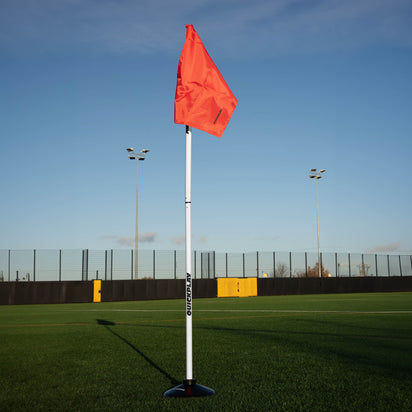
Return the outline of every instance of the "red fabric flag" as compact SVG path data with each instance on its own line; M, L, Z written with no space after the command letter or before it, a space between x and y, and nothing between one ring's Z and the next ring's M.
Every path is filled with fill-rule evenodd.
M186 25L186 40L180 58L178 67L175 100L175 123L182 124L194 127L216 136L221 137L237 105L237 100L231 91L207 52L200 38L192 25Z

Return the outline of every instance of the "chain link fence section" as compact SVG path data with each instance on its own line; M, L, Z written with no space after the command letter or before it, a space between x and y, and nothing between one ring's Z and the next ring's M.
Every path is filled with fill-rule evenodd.
M134 250L6 250L0 251L0 282L65 281L93 280L162 279L185 279L185 250L139 250L138 272L136 277L134 262ZM267 252L223 253L212 251L194 251L192 255L193 271L192 275L196 279L263 277L275 277L280 278L319 277L318 253L312 252ZM369 277L412 276L412 255L344 253L321 253L321 272L323 277Z

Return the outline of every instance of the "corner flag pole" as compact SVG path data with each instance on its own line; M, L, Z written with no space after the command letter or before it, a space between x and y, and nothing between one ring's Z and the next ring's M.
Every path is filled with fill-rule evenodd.
M193 377L193 361L192 338L192 301L193 297L192 288L192 244L191 221L191 168L192 146L192 127L186 125L186 143L185 166L185 267L186 271L185 284L185 298L186 320L186 379L183 380L183 383L168 390L164 394L165 397L198 397L211 396L215 394L214 390L202 385L198 384Z
M191 221L191 166L192 144L192 129L190 126L186 126L186 135L185 176L185 257L186 281L185 283L186 297L186 380L190 382L193 378L192 343L192 244Z

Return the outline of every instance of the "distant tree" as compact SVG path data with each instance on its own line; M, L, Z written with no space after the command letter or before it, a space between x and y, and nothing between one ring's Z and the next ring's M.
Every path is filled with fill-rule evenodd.
M318 261L312 269L309 265L308 267L307 272L307 277L319 277L319 264ZM321 276L324 277L330 277L330 274L328 270L325 270L323 264L321 267Z
M362 276L368 276L368 272L370 268L370 265L363 263L359 265L358 264L359 270L359 275Z
M275 275L275 277L288 277L289 275L289 268L286 264L282 263L278 263L276 266Z

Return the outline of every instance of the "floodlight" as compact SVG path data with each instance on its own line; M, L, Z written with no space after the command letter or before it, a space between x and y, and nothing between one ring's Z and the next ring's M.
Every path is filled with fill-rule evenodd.
M318 275L320 279L322 277L321 266L321 255L320 250L319 229L319 217L318 188L318 184L316 181L316 201L317 223L317 229L318 251L318 263L319 271ZM310 169L310 173L309 176L311 179L315 179L315 181L322 178L322 173L326 171L326 169L319 169L319 171L316 170L318 169L312 168L314 169Z
M136 162L136 228L135 239L134 262L134 278L138 280L138 178L137 180L138 175L137 171L138 167L138 162ZM135 152L133 147L129 147L125 149L128 151L128 156L130 160L145 160L145 154L150 151L147 149L143 149L139 152Z

